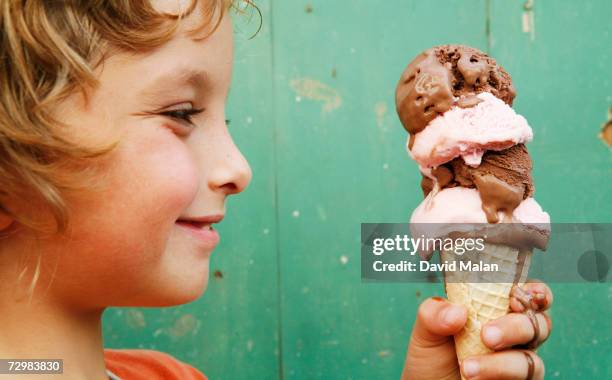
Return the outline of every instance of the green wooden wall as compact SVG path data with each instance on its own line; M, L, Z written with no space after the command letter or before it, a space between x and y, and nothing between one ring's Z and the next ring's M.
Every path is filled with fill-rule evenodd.
M427 296L444 293L441 284L362 284L360 280L360 222L406 222L421 198L418 169L404 151L406 136L395 114L394 87L406 63L420 51L440 43L465 43L488 51L512 74L518 94L514 107L530 121L536 138L529 146L533 161L538 200L556 222L612 222L612 151L597 136L612 103L611 30L612 1L604 0L535 0L531 11L524 9L525 0L258 0L264 25L255 39L247 39L257 28L258 18L235 17L235 74L228 110L232 133L254 170L254 179L247 192L229 202L227 218L220 227L223 241L212 257L210 288L196 303L165 309L126 308L109 310L105 315L105 340L107 347L140 347L165 351L200 368L212 379L399 379L406 347L418 304ZM547 379L612 379L610 325L612 286L605 284L551 284L555 295L553 336L539 352L547 364Z

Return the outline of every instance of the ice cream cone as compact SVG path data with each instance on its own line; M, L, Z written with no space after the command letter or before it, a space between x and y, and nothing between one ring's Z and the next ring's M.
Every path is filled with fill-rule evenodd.
M521 251L515 248L503 245L486 243L484 251L478 254L478 260L488 264L499 264L499 272L477 272L461 271L445 273L445 289L450 302L464 305L468 310L468 320L463 330L454 337L457 355L459 362L470 356L485 354L491 352L481 340L481 330L486 323L509 313L509 305L510 293L514 284L523 285L526 279L531 257L531 251ZM442 262L460 261L465 260L466 256L457 254L451 251L443 251L441 255ZM470 255L472 262L474 262L474 255Z

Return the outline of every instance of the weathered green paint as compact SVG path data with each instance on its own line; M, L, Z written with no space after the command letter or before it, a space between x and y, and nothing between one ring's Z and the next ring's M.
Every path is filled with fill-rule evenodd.
M534 10L535 35L523 32L522 18L524 10L520 1L491 1L491 27L492 53L512 74L518 93L515 106L530 121L536 135L529 147L534 163L534 177L537 188L536 196L555 222L610 222L612 214L612 151L596 136L607 117L607 110L612 104L612 47L610 16L612 12L612 3L608 1L566 1L536 0ZM612 363L609 359L612 348L610 317L612 311L610 300L612 289L609 283L594 285L550 284L556 296L552 312L555 332L540 351L547 364L547 378L578 379L612 379Z
M418 171L404 151L406 137L396 117L393 94L396 81L407 62L420 51L435 44L465 43L487 50L512 74L518 93L514 108L529 119L536 136L529 148L533 158L538 200L557 222L611 222L612 190L610 149L596 136L612 101L610 20L612 5L609 1L535 0L534 7L535 34L523 31L523 1L468 0L442 1L403 0L307 1L258 1L264 17L262 31L254 40L246 40L256 25L237 20L234 83L228 109L232 133L253 167L254 179L246 193L229 202L227 220L220 226L223 242L212 258L210 288L202 299L185 306L168 309L112 309L105 316L105 336L108 347L143 347L166 351L202 369L213 379L397 379L401 371L408 339L418 303L429 295L444 293L441 284L361 284L359 266L360 222L405 222L421 198ZM539 352L547 364L547 378L611 379L610 284L588 285L551 284L555 293L554 334ZM221 280L211 274L218 269L224 274Z

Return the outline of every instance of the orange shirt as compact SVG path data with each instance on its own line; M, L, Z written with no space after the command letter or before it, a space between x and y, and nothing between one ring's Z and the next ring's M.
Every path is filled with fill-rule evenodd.
M193 367L176 359L170 355L159 351L140 349L104 349L104 355L106 368L115 375L125 380L207 380L206 376Z

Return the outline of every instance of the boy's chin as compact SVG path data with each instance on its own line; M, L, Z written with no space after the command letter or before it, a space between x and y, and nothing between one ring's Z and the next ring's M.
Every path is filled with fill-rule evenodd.
M164 303L158 306L176 306L193 302L200 298L206 290L208 285L208 272L206 276L193 283L176 290L176 292L171 293L168 298L164 300Z
M129 305L133 307L168 307L182 305L195 301L201 297L207 289L208 283L208 271L203 275L190 281L185 279L179 284L158 284L161 286L156 293L149 296L147 300L143 300L142 304L136 305Z

